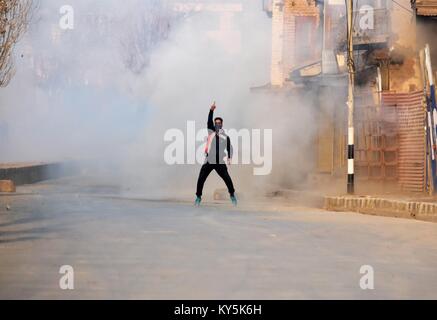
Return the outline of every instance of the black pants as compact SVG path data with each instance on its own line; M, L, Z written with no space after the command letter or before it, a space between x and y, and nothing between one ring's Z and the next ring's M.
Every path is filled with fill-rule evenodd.
M229 192L231 196L234 196L235 191L232 180L228 172L226 164L213 164L207 163L202 166L199 176L197 186L197 190L196 194L198 197L202 197L203 188L207 178L214 169L218 174L225 182Z

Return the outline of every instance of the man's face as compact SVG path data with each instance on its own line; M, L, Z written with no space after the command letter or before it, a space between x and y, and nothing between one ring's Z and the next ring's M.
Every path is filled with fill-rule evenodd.
M222 128L223 125L221 120L215 120L215 127L218 128Z

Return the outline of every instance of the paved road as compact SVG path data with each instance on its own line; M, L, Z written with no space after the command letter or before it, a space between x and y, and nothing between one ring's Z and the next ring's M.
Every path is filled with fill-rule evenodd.
M308 299L335 298L345 299L402 298L437 298L437 224L408 220L329 212L317 209L294 207L285 208L278 205L251 207L243 203L237 210L226 203L212 202L196 209L188 202L153 201L107 196L117 191L113 187L102 185L79 186L68 179L21 188L22 195L0 197L0 298L111 299ZM74 269L75 290L64 291L59 288L59 268L64 265L71 265ZM360 290L360 275L359 270L362 265L372 265L375 273L375 290ZM6 204L11 205L11 211L6 211Z

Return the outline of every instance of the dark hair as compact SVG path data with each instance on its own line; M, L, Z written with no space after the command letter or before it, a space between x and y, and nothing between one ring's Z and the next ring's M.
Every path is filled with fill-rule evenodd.
M214 120L214 122L218 120L219 120L223 123L224 122L222 118L220 117L216 117Z

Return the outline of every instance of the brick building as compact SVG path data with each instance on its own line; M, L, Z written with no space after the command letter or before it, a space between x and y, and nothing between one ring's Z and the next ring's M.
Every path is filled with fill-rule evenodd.
M417 16L428 14L428 19L434 15L434 0L409 3L411 0L401 0L394 2L387 0L363 0L354 4L354 52L356 87L354 120L355 130L355 155L356 175L359 186L370 185L373 191L377 185L385 188L392 185L396 189L421 192L427 190L427 158L426 133L424 129L426 110L421 71L418 54L423 45L419 40L431 29L426 25L423 32L417 32ZM312 174L336 179L346 187L347 147L347 113L346 18L346 9L344 1L328 0L323 3L307 0L271 0L265 7L272 19L272 49L271 86L283 90L298 88L302 91L311 92L316 98L313 106L317 111L314 125L318 131L314 136L315 146L313 155L316 165ZM429 42L429 35L424 41Z
M318 58L320 54L319 39L320 13L315 1L311 0L273 0L271 4L272 26L272 52L271 85L282 87L289 74L295 67L306 63Z

